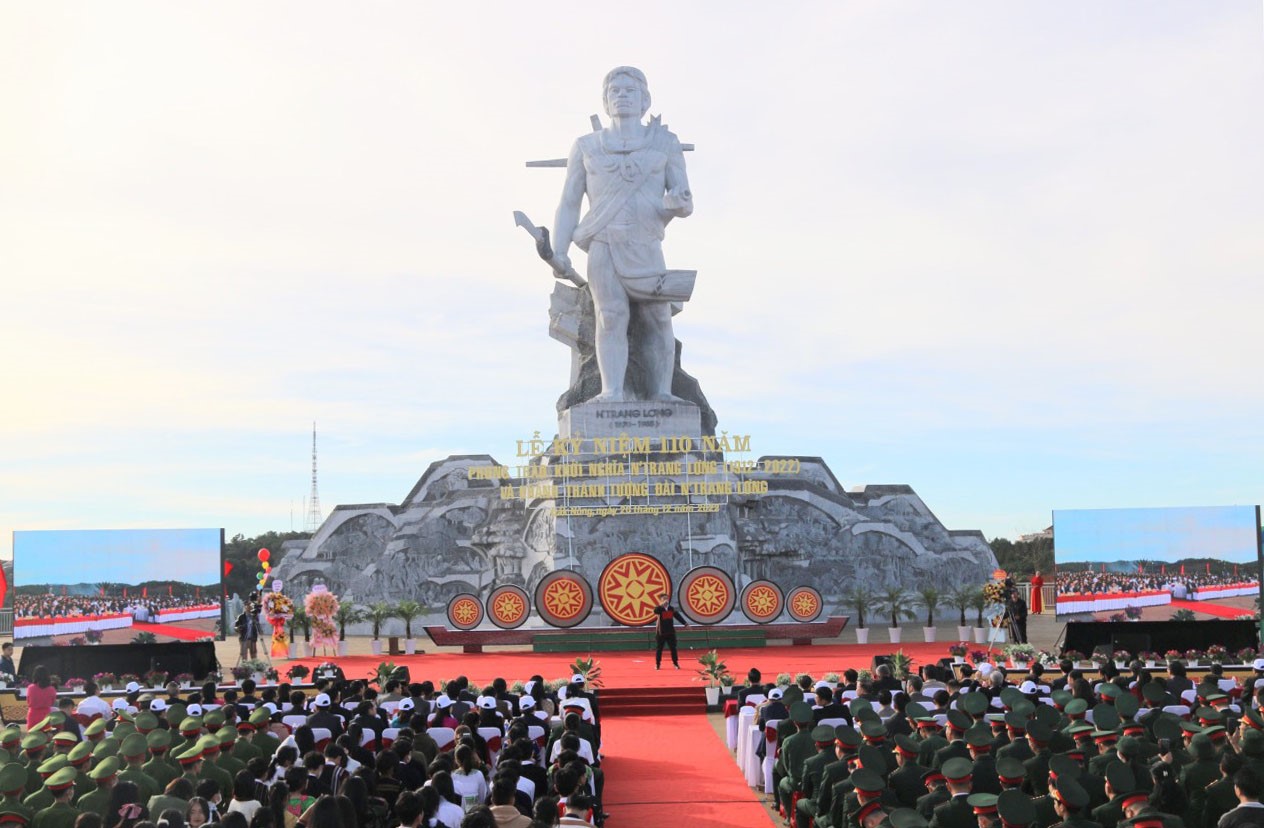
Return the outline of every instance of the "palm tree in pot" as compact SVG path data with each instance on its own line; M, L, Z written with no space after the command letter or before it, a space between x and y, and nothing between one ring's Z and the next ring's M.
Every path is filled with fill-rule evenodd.
M934 586L928 585L921 588L918 592L918 603L926 610L927 620L924 629L924 640L928 643L936 642L936 634L934 612L942 601L943 596Z
M873 593L864 585L858 583L843 595L844 604L850 607L855 611L857 623L855 630L858 643L865 645L868 641L868 631L865 615L873 606L874 600Z
M959 611L959 622L957 632L957 637L959 641L969 642L971 637L969 624L966 616L967 610L971 608L974 591L973 587L959 585L948 592L946 597L948 604Z
M363 610L349 601L342 601L333 619L338 623L339 637L339 655L344 657L347 653L346 636L346 628L348 624L354 624L365 620Z
M899 586L891 586L882 591L879 595L877 603L880 610L884 615L889 615L891 622L889 633L891 643L900 643L901 634L899 624L900 619L911 619L915 617L913 612L909 605L912 599L910 594Z
M976 626L974 631L975 643L981 644L986 643L986 631L984 613L988 606L988 601L981 586L971 587L970 607L976 611Z
M366 613L366 619L372 624L372 636L371 647L374 655L380 655L382 651L380 636L381 629L385 622L396 616L396 608L387 602L376 602L370 605Z
M403 600L395 606L395 616L402 620L405 626L405 653L411 655L415 653L416 644L411 631L411 623L424 612L424 607L418 602L411 600Z

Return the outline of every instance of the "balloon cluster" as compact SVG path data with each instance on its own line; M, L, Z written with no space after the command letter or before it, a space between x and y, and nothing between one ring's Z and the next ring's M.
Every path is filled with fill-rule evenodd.
M260 563L260 570L257 574L258 586L258 590L263 591L265 587L265 583L271 570L270 553L267 548L261 548L257 554L258 559Z

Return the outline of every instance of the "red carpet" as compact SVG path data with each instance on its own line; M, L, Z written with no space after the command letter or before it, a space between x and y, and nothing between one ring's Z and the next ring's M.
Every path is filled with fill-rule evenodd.
M705 716L602 716L603 765L607 780L604 793L605 810L611 814L608 825L628 828L647 826L687 825L691 828L757 828L774 825L752 789L748 787L730 753Z
M1172 599L1170 605L1173 609L1186 609L1194 612L1226 619L1235 619L1245 616L1250 616L1254 615L1253 610L1216 604L1212 602L1192 601Z
M411 656L353 656L333 659L349 678L364 678L375 673L378 664L385 661L407 666L414 681L448 679L464 674L475 684L487 684L495 677L503 677L511 683L538 674L549 680L570 677L569 666L575 658L587 653L535 653L518 651L512 652L418 654ZM888 643L872 643L865 645L824 645L721 649L719 655L740 683L752 666L758 668L768 682L782 672L794 674L805 672L818 679L828 672L842 673L846 668L869 669L874 655L891 653L900 648L914 659L914 667L934 662L948 655L948 643L892 645ZM610 688L681 687L702 688L702 683L696 680L697 659L702 650L680 652L681 670L675 670L665 661L662 670L655 671L653 651L640 652L599 652L594 654L601 668L604 686ZM312 667L330 659L306 658L295 660ZM283 674L291 662L280 662L280 669Z
M161 637L163 636L184 641L197 641L213 637L214 633L207 630L192 629L179 626L175 624L152 624L134 621L130 629L134 632L149 632Z

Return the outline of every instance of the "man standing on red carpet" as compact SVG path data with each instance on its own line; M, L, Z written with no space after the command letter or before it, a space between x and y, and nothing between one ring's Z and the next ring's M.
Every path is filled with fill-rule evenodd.
M675 624L677 619L682 626L689 626L683 617L677 618L675 609L669 604L669 593L664 593L659 596L661 603L652 610L657 617L656 624L656 669L661 669L661 664L663 649L665 644L669 645L672 662L676 669L679 669Z

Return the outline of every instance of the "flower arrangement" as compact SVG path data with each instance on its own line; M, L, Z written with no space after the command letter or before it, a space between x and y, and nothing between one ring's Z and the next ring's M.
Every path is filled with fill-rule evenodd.
M948 649L950 655L960 658L964 657L970 649L966 642L957 642L957 643L950 645Z
M1156 663L1162 659L1161 654L1153 651L1141 651L1137 657L1147 663Z
M1118 612L1110 615L1108 620L1114 623L1124 623L1127 619L1126 615L1122 612Z
M836 684L840 682L841 678L839 674L834 672L824 674L823 681L830 682Z
M307 666L300 664L295 664L287 670L286 675L293 681L300 681L305 678L311 673ZM519 689L515 691L521 693L521 687L519 682Z
M1034 660L1036 652L1035 647L1029 644L1022 644L1010 644L1005 649L1006 655L1015 663L1021 663L1026 664Z
M1038 650L1036 656L1036 661L1042 665L1052 667L1057 665L1059 659L1055 654L1048 650Z
M119 683L125 686L128 684L133 682L140 683L140 676L132 673L124 673L119 676Z
M275 683L279 681L279 671L274 667L269 667L264 673L265 679L270 682Z
M1142 613L1141 607L1130 605L1125 608L1124 613L1128 620L1140 620Z
M104 637L103 631L98 629L90 629L85 632L84 636L88 643L93 644L100 644Z
M185 672L187 673L180 673L175 675L172 680L182 684L188 684L193 682L194 678L193 674Z
M313 617L320 616L332 617L337 611L339 603L333 593L328 592L318 593L307 594L304 604L305 610L308 615Z
M1214 644L1207 648L1205 654L1209 661L1213 663L1222 663L1227 661L1229 654L1227 648L1219 644Z
M1065 659L1075 663L1086 660L1084 655L1082 652L1072 649L1065 649L1062 654Z
M776 686L787 687L792 683L792 676L788 673L778 673L776 680Z
M969 657L971 662L977 664L986 662L989 657L989 653L984 650L975 650L970 652Z
M722 687L731 688L735 683L735 677L730 673L726 673L720 677L720 683Z
M118 682L117 676L111 672L100 672L93 675L93 681L100 686L105 687L112 686Z
M872 680L872 672L866 669L858 671L858 681Z
M87 644L87 639L83 636L74 636L69 641L69 646L83 646Z
M510 687L510 692L516 695L525 695L525 682L519 680L512 683Z
M1117 662L1128 662L1132 660L1132 654L1125 649L1114 650L1112 654L1112 659Z
M164 686L167 680L167 671L155 670L145 674L145 680L146 686L158 688Z
M86 679L75 677L68 680L65 686L69 689L75 692L81 692L86 685Z
M1094 652L1089 656L1089 660L1100 667L1110 660L1104 653L1098 652Z
M244 663L233 666L230 670L231 674L235 680L239 682L251 676L252 670Z
M287 620L294 614L294 604L289 597L280 592L272 591L264 594L262 605L263 612L269 619L278 617Z
M1203 652L1197 649L1190 649L1184 652L1184 658L1188 660L1195 661L1203 657Z
M1245 664L1249 664L1259 657L1259 654L1257 650L1253 648L1245 648L1236 652L1236 659L1237 663Z
M982 590L985 601L989 604L1004 604L1006 600L1006 590L1003 582L995 581L984 585Z
M1174 661L1183 660L1185 656L1184 652L1176 649L1169 649L1164 654L1164 659L1168 661Z

